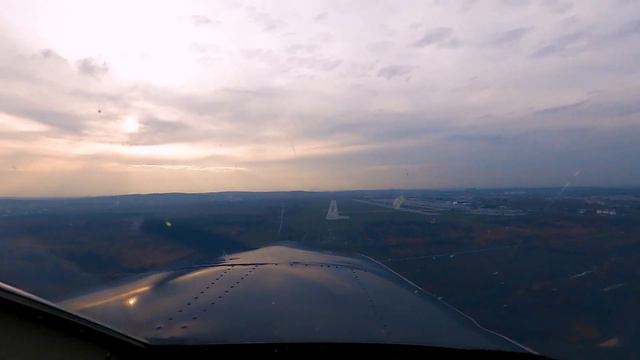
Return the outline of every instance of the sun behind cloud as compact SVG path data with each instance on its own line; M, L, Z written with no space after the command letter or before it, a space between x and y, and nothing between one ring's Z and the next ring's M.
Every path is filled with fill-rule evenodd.
M124 132L127 133L135 133L139 131L140 129L140 124L138 120L135 116L130 115L130 116L125 117L122 121L121 125Z

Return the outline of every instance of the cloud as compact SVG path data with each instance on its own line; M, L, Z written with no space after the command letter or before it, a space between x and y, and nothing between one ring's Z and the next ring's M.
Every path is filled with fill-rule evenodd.
M284 21L276 18L265 12L258 11L253 7L247 7L247 13L250 18L258 24L260 25L263 31L269 32L281 29L287 26L287 23Z
M308 57L294 56L287 59L287 63L294 68L299 68L315 70L326 71L331 71L339 67L342 63L342 59L333 59L317 57Z
M576 54L584 50L590 44L590 37L585 33L578 32L565 35L559 37L550 42L549 44L540 48L532 53L529 57L537 59L560 55L569 55Z
M396 77L401 77L410 74L415 68L414 66L392 65L381 68L378 72L378 77L385 78L387 81Z
M572 9L573 9L574 5L572 1L556 0L544 0L541 4L553 13L562 14Z
M495 36L491 43L492 45L499 46L509 46L519 42L529 33L533 30L533 27L519 27L501 33Z
M189 127L185 122L160 120L152 118L142 119L140 131L130 134L126 144L133 145L152 145L176 143L200 140L209 136L205 133L199 132Z
M272 51L268 49L256 48L252 48L250 49L243 49L242 48L241 53L245 58L250 59L263 59L268 58L272 56Z
M35 54L35 56L45 60L49 60L57 62L66 63L67 60L56 52L50 49L43 49L41 50Z
M43 124L62 131L77 133L84 127L82 119L74 113L62 107L57 107L53 105L39 103L38 101L25 97L12 94L4 94L0 90L0 111L11 115L32 120L39 123Z
M640 35L640 19L632 21L626 23L622 26L620 28L615 34L616 36L620 37L635 36Z
M461 0L459 11L462 13L468 12L468 11L472 10L475 5L477 4L477 0L463 0L462 2Z
M632 41L638 34L640 14L632 5L574 2L570 9L566 2L476 2L453 3L441 2L397 7L381 1L362 6L327 3L295 9L281 4L264 8L207 3L176 23L165 20L185 12L181 6L166 4L151 13L127 7L133 20L123 17L116 28L104 25L108 16L92 16L87 10L82 24L73 16L64 27L45 15L40 26L47 27L47 38L35 38L39 31L27 16L9 8L9 14L16 19L0 37L0 114L23 121L0 130L0 194L90 194L138 191L208 191L229 189L311 189L372 187L552 184L573 165L610 172L612 183L640 181L629 169L635 159L608 160L640 150L631 140L637 130L640 101L639 70L634 59L640 57L640 46ZM387 170L400 166L417 169L412 182ZM134 116L141 126L129 132L121 124ZM69 38L67 29L81 26L86 36ZM50 172L52 183L38 188L38 180ZM463 45L465 51L430 51ZM554 159L551 149L565 151ZM41 4L44 15L53 5Z
M575 102L568 104L556 106L548 107L534 112L534 115L549 115L562 113L578 109L588 103L587 99L581 101Z
M529 0L499 0L499 4L505 7L527 7L530 5L531 1Z
M84 58L77 61L77 65L78 71L82 74L96 79L109 72L109 66L105 61L101 62L93 58Z
M438 27L427 30L420 39L413 43L413 46L417 47L440 46L444 46L451 45L456 43L453 37L453 29L446 27Z
M218 24L218 22L213 20L209 17L204 15L192 15L190 18L192 24L196 26L200 26L213 25Z
M293 45L292 45L287 48L287 52L288 52L294 55L302 53L304 54L308 54L313 53L317 51L319 47L317 44L295 44Z
M580 118L584 123L588 120L608 121L623 117L635 116L640 113L640 105L637 101L628 99L601 99L595 98L593 99L583 100L562 105L557 106L553 106L538 110L533 113L533 118L553 116L555 117L562 116L572 118Z
M314 21L322 21L327 19L328 17L328 13L326 12L322 12L315 16L314 17Z

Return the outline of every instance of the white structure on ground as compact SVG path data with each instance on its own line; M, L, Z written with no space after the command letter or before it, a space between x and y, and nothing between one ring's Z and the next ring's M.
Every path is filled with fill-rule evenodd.
M326 220L336 220L349 219L349 216L345 216L339 215L339 213L336 200L331 200L330 205L328 211L326 215Z

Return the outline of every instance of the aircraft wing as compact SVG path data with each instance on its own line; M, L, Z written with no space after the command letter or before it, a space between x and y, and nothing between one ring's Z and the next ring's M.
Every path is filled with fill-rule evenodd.
M60 307L152 345L198 345L254 343L344 343L425 345L435 347L496 350L526 353L530 350L503 336L480 327L474 320L432 296L380 263L361 255L352 257L331 253L313 251L293 245L277 245L230 255L213 264L146 275L120 285L58 303Z

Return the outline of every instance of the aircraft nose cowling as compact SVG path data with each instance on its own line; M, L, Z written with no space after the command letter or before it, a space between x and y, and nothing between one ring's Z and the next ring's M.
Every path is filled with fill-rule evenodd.
M121 285L62 302L61 306L153 344L199 344L276 343L319 342L338 343L384 343L517 351L525 349L511 340L479 327L475 322L444 303L434 298L382 265L364 256L352 257L317 252L290 246L271 246L266 248L230 255L214 265L153 274Z

